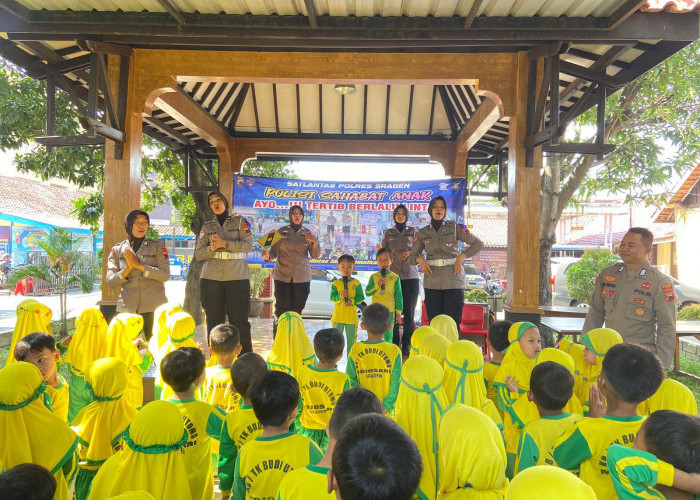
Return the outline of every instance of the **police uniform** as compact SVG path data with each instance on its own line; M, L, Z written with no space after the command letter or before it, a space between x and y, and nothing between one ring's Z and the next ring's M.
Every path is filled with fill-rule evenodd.
M252 351L248 314L250 299L250 270L245 260L246 254L252 250L252 233L246 221L241 216L234 214L227 217L222 226L216 218L205 223L199 236L195 251L196 258L204 263L200 278L200 286L201 302L206 314L207 329L208 333L218 324L225 323L227 318L239 331L243 353ZM210 237L215 234L227 243L225 247L212 251L210 247Z
M616 330L626 342L636 343L648 346L656 352L665 368L670 368L675 349L676 339L676 309L674 288L671 278L652 267L647 261L640 270L629 271L623 262L604 268L597 278L589 310L584 323L582 333L601 327L605 321L606 327Z
M389 249L392 259L390 270L399 275L404 306L403 311L403 331L402 346L402 354L407 355L410 351L410 340L415 326L413 318L419 293L419 276L417 266L409 263L409 257L401 261L397 257L403 252L410 251L416 236L416 229L411 226L406 226L403 231L399 231L395 226L386 230L381 243L381 247ZM399 323L395 322L393 329L393 344L400 345Z
M296 232L290 224L277 230L283 237L269 249L271 259L278 258L274 269L275 291L275 314L278 319L284 312L291 311L301 314L305 306L310 290L311 276L310 272L309 257L316 259L321 255L321 249L318 240L314 243L307 241L305 235L314 235L309 229L302 226Z
M467 257L471 257L480 251L484 246L480 239L474 235L463 225L450 221L444 221L437 232L432 224L422 227L418 232L409 257L409 264L416 265L416 257L425 250L427 263L431 266L431 273L424 276L425 303L429 320L440 314L446 314L452 317L458 325L461 321L463 300L463 292L465 285L463 271L460 275L454 274L454 264L460 252L459 241L469 245L462 253Z

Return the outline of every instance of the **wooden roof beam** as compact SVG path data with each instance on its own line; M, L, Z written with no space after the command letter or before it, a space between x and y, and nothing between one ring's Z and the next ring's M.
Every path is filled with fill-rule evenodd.
M458 151L466 151L474 147L477 143L503 115L503 107L500 101L489 96L482 96L482 102L475 111L462 129L457 137L456 142Z
M177 23L178 25L182 25L186 24L186 20L183 15L170 0L158 0L158 2L168 13Z

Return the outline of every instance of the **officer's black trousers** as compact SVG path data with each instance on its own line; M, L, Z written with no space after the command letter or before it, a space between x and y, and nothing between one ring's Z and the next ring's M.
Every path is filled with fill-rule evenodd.
M288 283L277 280L274 280L275 308L275 315L278 319L284 312L291 311L300 314L305 307L310 291L310 282L304 282L296 283L292 282Z
M200 283L200 295L202 306L206 314L207 338L214 327L225 322L228 316L228 322L238 329L242 348L241 353L252 352L251 329L248 319L250 300L250 284L248 280L219 281L201 278Z
M425 288L425 303L427 315L429 320L441 314L445 314L453 318L458 326L461 322L462 312L464 301L464 289L448 289L442 290Z
M414 317L415 310L419 293L419 281L417 277L414 279L400 279L403 299L403 333L401 337L399 331L399 323L395 321L393 333L393 343L401 347L403 355L410 355L410 343L413 332L415 328Z

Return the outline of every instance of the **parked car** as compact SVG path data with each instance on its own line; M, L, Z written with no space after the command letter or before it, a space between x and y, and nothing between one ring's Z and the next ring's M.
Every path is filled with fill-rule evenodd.
M465 276L465 286L467 290L475 289L479 289L484 290L486 287L486 280L481 274L475 265L471 263L463 263L463 265Z
M302 317L314 317L331 318L333 311L334 303L330 301L330 295L332 282L337 279L341 279L341 274L336 270L311 269L311 273L310 292L304 309L302 312ZM364 292L367 285L367 278L361 275L355 277L360 281ZM369 304L371 301L369 298L364 301ZM361 312L358 307L358 314Z

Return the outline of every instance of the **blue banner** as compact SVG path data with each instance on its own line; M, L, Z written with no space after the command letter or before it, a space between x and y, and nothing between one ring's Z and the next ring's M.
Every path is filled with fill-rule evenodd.
M394 225L392 214L395 207L400 204L407 206L409 214L408 225L420 228L428 224L430 219L427 210L430 199L441 194L446 199L448 209L447 218L462 223L465 194L465 179L448 179L428 181L386 182L342 182L256 177L235 174L234 178L233 209L248 221L254 235L254 249L247 259L250 264L260 264L270 268L275 263L264 263L261 257L262 247L255 241L271 230L288 225L288 208L292 205L301 205L305 213L304 225L320 238L322 251L320 258L311 260L311 267L328 269L336 267L338 256L347 253L356 257L356 270L376 270L376 245L380 244L385 230Z

